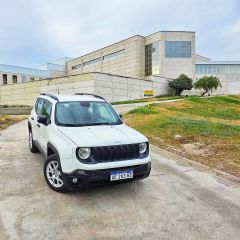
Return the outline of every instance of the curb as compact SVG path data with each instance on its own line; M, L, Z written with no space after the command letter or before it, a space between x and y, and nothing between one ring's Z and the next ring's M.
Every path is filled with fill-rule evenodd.
M167 159L175 161L176 160L180 162L181 164L195 167L196 168L203 171L207 171L213 174L217 177L223 179L228 180L237 184L239 184L240 182L240 177L235 176L219 170L215 169L213 169L207 166L184 157L177 154L161 148L154 145L150 144L151 149L157 152Z

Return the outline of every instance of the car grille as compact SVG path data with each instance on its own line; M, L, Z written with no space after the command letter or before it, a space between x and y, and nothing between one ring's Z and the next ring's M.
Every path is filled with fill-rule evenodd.
M129 144L125 145L106 146L100 147L93 147L92 150L93 157L95 161L99 163L104 162L118 161L135 159L139 158L139 148L138 144Z

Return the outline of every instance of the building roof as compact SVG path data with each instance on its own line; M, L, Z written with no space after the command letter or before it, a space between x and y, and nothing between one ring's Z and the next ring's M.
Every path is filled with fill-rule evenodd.
M110 47L116 44L123 42L132 38L138 37L143 38L159 33L164 32L177 32L175 33L181 32L192 33L196 33L192 31L159 31L155 32L149 35L144 36L137 34L124 39L116 42L109 45L106 45L106 46L90 52L80 56L72 59L67 62L72 62L70 61L75 60L86 56L102 50L106 48Z
M48 77L48 71L33 68L29 68L17 66L8 65L4 64L0 64L0 72L10 73L23 75L27 75L41 77Z
M240 65L240 61L211 61L207 62L197 62L194 64L201 65Z

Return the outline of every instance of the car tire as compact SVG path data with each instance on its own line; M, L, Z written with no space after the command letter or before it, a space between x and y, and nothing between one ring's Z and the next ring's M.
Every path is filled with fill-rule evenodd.
M43 169L44 173L45 180L50 188L57 192L63 193L68 191L68 189L65 185L62 176L62 172L60 163L56 155L54 154L49 156L48 156L46 161L45 161Z
M33 136L31 128L29 130L29 150L33 153L38 153L39 151L35 144L33 140Z

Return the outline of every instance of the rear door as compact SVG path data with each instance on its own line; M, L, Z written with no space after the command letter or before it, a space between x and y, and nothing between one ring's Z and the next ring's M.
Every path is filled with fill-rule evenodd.
M38 124L38 130L39 136L38 134L39 141L44 152L47 153L47 144L48 140L49 130L51 126L52 117L52 103L49 101L45 99L44 100L43 105L41 111L41 115L43 115L47 117L48 119L48 124L47 126L43 124L39 123Z
M32 129L33 139L38 141L39 144L39 129L37 120L37 116L40 115L41 115L44 102L45 101L41 98L38 98L36 102L35 106L31 113L31 119Z

